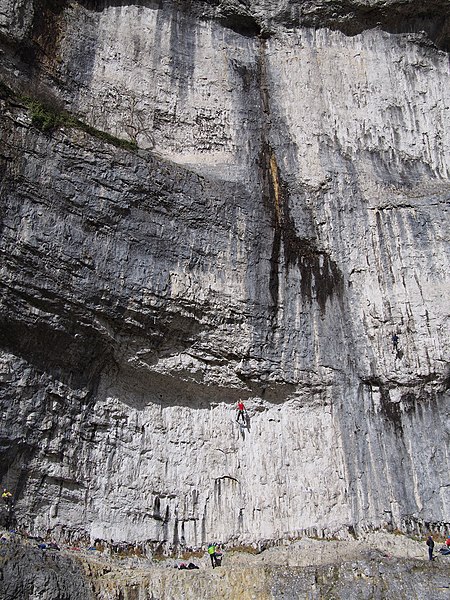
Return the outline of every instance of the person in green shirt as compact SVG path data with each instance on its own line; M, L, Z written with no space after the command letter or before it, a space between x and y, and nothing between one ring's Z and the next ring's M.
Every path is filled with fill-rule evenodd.
M211 543L208 547L208 553L210 556L212 567L215 568L216 566L216 548L215 544Z

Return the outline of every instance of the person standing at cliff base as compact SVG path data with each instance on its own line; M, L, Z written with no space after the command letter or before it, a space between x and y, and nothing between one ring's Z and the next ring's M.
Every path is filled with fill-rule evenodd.
M434 545L434 541L431 535L427 538L427 539L426 543L428 547L428 549L429 561L435 560L434 559L433 555Z
M215 544L210 544L208 547L208 553L210 556L212 567L215 568L216 564L216 557L215 552L216 554L216 549Z

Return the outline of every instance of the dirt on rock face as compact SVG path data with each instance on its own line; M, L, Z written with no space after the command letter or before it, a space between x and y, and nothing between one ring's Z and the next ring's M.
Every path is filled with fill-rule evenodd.
M295 600L306 598L314 600L359 598L368 600L389 598L419 600L431 597L437 600L447 600L450 589L450 559L437 553L435 561L429 562L425 542L380 532L358 540L336 541L322 541L304 538L285 546L272 548L257 554L231 550L225 553L222 566L212 570L208 555L193 560L199 568L195 570L178 570L182 561L172 558L160 561L153 561L145 558L123 559L84 549L75 550L63 547L59 550L40 549L37 542L14 534L7 534L2 537L0 552L0 595L3 600L22 600L36 598L43 600L172 600L198 600L212 595L230 600Z

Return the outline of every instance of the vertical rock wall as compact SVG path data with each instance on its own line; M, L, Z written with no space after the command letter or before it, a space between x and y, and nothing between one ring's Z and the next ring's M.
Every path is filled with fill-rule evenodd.
M270 12L213 18L210 4L86 2L35 3L34 17L21 3L1 2L4 82L72 110L92 126L137 143L141 150L132 154L72 129L39 133L23 105L5 97L2 103L2 185L1 424L2 482L15 490L17 518L28 528L64 536L200 545L212 538L243 543L296 536L305 531L322 535L383 525L406 529L448 522L448 282L449 114L448 55L416 34L361 29L353 38L338 30L311 28ZM235 422L234 405L240 397L246 402L251 420L243 430ZM274 20L261 36L252 31L262 13Z

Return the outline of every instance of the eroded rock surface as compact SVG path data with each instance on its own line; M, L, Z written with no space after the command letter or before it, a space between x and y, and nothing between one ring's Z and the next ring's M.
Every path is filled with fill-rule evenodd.
M3 90L1 156L1 481L14 491L17 523L35 533L50 531L62 539L84 537L198 547L211 539L244 543L295 537L306 531L322 536L387 525L409 531L448 524L449 220L450 94L446 30L448 3L430 2L424 10L415 2L304 3L126 2L0 2L2 77L13 93ZM34 126L23 94L76 114L91 126L136 143L140 150L127 151L68 126L44 133ZM234 407L240 397L246 402L250 419L247 429L236 425Z
M313 600L356 598L372 599L389 597L421 600L430 596L439 600L446 600L449 590L448 569L448 557L438 556L432 564L427 561L426 545L402 536L384 534L345 542L304 539L256 554L233 551L225 553L221 568L212 569L207 554L191 558L198 568L194 570L181 570L174 568L183 561L171 559L153 562L143 558L110 556L102 552L81 549L39 550L30 540L14 539L2 543L0 554L0 592L4 600L38 597L42 600L62 599L139 600L171 600L177 598L192 600L214 596L223 596L230 600L271 600L309 598Z

